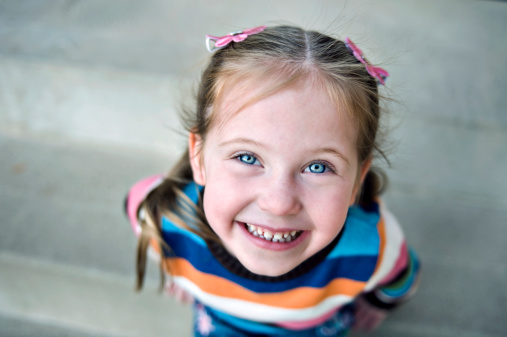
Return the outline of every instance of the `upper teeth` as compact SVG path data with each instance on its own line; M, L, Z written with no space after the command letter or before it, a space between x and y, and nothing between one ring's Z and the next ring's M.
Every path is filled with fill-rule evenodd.
M257 236L264 239L268 241L277 242L289 242L297 237L298 231L284 232L272 232L266 229L261 228L257 226L246 223L247 229L252 235Z

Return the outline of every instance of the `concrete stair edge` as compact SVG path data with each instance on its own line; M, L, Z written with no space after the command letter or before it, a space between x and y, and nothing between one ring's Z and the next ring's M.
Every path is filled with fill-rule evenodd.
M0 57L0 131L7 134L35 134L58 139L73 139L90 142L112 144L149 149L153 151L168 153L176 152L186 140L178 135L182 130L178 114L180 107L188 103L192 86L190 78L120 69L54 62L40 60Z
M0 315L73 329L92 334L119 336L142 336L148 333L152 336L190 336L191 324L190 307L181 305L171 298L159 293L154 282L149 281L142 292L136 293L133 286L135 280L106 272L58 264L20 256L6 252L0 252Z

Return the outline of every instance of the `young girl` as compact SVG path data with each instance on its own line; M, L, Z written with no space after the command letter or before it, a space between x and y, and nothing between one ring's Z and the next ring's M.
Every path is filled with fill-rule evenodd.
M139 240L137 255L138 288L142 287L147 250L154 250L160 258L161 273L168 276L167 290L181 299L192 299L195 313L194 336L344 336L353 325L368 330L377 326L384 318L387 311L410 297L417 285L419 264L415 256L407 247L398 224L378 199L382 183L381 176L370 168L373 156L382 153L376 139L380 116L378 84L383 84L388 74L365 60L360 49L348 39L344 42L316 32L288 26L268 27L263 26L219 37L207 36L207 48L213 52L210 63L203 73L195 111L188 119L188 150L169 174L150 177L133 186L126 202L127 212Z

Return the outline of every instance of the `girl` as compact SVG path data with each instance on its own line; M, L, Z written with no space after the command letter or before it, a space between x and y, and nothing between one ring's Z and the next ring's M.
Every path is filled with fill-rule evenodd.
M397 222L377 199L382 185L381 176L371 168L372 156L382 153L376 139L380 116L378 82L383 84L388 74L383 69L371 66L363 57L361 51L348 39L343 42L317 32L286 26L267 28L263 26L221 37L207 36L207 48L214 53L202 77L195 112L187 120L188 150L168 175L150 177L136 184L129 193L126 205L128 215L139 238L137 256L138 288L142 287L148 247L160 257L161 275L169 275L167 290L181 299L193 299L195 316L194 336L344 336L353 325L367 329L375 328L383 319L387 311L407 299L416 289L419 263L407 246Z

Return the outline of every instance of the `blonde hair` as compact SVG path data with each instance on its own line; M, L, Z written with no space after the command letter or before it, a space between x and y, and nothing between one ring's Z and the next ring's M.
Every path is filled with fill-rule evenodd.
M232 43L214 53L202 76L196 99L196 108L187 112L183 120L188 131L199 135L205 143L208 131L217 126L219 111L221 118L239 111L245 106L277 92L299 81L316 80L325 88L328 94L336 103L340 111L346 111L358 129L356 144L359 164L369 160L375 155L385 156L377 141L381 113L377 83L375 79L369 75L364 65L351 54L344 42L315 31L306 31L300 28L291 26L267 27L263 32L253 35L238 43ZM162 259L169 254L170 249L164 249L161 237L161 217L166 216L176 224L197 234L207 241L221 242L208 224L202 210L202 204L190 205L182 190L192 179L188 149L161 185L151 192L140 206L145 210L149 221L139 219L143 230L148 235L141 235L139 240L137 265L138 289L142 287L146 258L146 250L151 240L155 239L162 246L160 250ZM386 183L385 175L377 169L370 169L366 177L357 200L360 205L368 205L380 194ZM256 90L252 96L245 102L229 95L233 87L236 93ZM234 103L225 111L223 102Z

